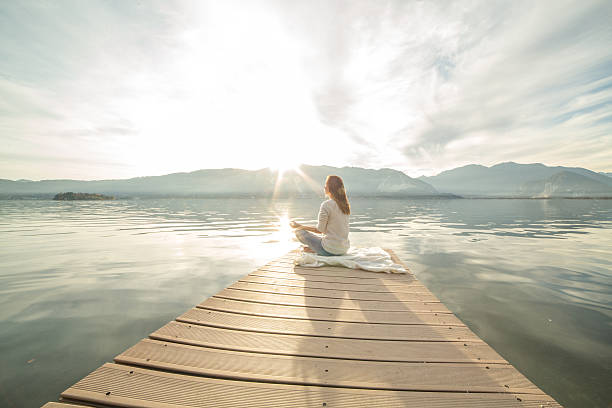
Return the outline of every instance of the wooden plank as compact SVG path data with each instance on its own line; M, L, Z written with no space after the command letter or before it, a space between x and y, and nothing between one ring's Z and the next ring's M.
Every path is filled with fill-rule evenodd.
M281 317L295 319L326 321L357 322L375 324L379 323L392 324L413 324L447 326L465 326L462 322L452 314L441 313L399 311L368 311L337 309L327 309L312 307L306 307L282 305L273 305L212 297L199 304L198 307L213 310L261 316Z
M307 276L330 276L351 278L376 280L385 282L402 281L408 281L415 278L407 274L393 274L352 269L341 267L315 267L287 266L275 264L271 264L258 268L257 270L275 271L281 273L288 273Z
M317 289L340 290L346 290L358 292L408 293L421 293L419 292L431 293L423 284L411 282L403 285L377 285L358 283L353 283L339 282L329 281L317 279L306 279L301 276L290 276L283 274L254 272L244 276L238 281L242 282L263 283L267 284Z
M354 269L350 269L337 267L329 267L307 268L299 266L293 267L283 267L276 265L258 267L255 271L265 271L306 276L333 276L339 278L344 278L368 280L393 283L396 282L407 282L414 279L412 275L396 274L392 274L381 272L372 272Z
M510 365L492 364L464 364L442 363L432 364L422 363L363 361L251 353L216 349L145 339L114 358L116 362L152 368L211 377L302 385L324 384L329 386L359 388L416 391L463 392L505 392L543 394L537 387Z
M416 301L439 302L439 299L428 291L424 290L417 291L410 293L399 293L388 291L357 291L349 289L331 288L318 288L310 286L296 284L292 285L257 282L253 282L241 280L227 287L233 289L248 290L261 292L287 294L299 296L309 296L326 297L342 299L344 298L356 300L373 300L386 302L403 301Z
M49 402L40 408L85 408L88 406L84 405L77 405L72 403L54 402Z
M410 272L410 270L406 264L396 255L394 251L388 248L384 248L384 249L390 256L393 262L397 264L402 265L406 270L406 271ZM297 252L291 255L291 256L295 257L298 253Z
M403 301L354 300L350 299L292 295L226 288L214 296L217 298L230 299L268 304L301 306L338 309L369 311L386 311L390 312L405 311L440 313L452 313L440 302L423 300Z
M410 292L413 288L417 287L421 289L426 288L419 281L409 279L397 281L388 281L384 282L373 279L369 279L365 280L358 277L345 277L329 276L324 274L306 275L258 269L247 275L260 277L306 282L310 283L314 282L333 283L344 285L351 285L357 288L366 288L373 291L381 288L385 291L399 292L404 291Z
M150 335L152 339L213 348L268 354L279 354L312 357L322 357L342 359L408 362L468 363L509 364L503 358L484 342L475 343L407 341L370 340L305 336L248 332L205 326L193 325L177 322L170 322Z
M332 387L300 386L281 384L270 384L188 376L114 364L105 364L62 393L62 397L70 399L112 406L155 408L234 408L238 407L253 408L275 407L284 408L303 406L338 408L359 407L383 407L387 408L418 407L446 408L455 407L467 408L472 407L482 408L494 406L499 408L536 407L560 407L549 397L544 395L502 393L488 394L380 391L380 390L341 389Z
M239 314L235 313L194 308L180 316L175 320L187 323L254 332L287 334L323 337L337 337L353 339L428 341L482 342L469 328L462 326L397 325L393 324L378 324L374 331L371 324L365 323L326 321L314 321Z
M322 272L329 276L354 277L365 279L377 279L389 281L401 280L410 280L416 278L411 274L376 272L359 269L353 269L337 266L330 266L310 267L295 265L268 264L259 268L260 269L275 270L286 273L305 274L311 274L315 272Z

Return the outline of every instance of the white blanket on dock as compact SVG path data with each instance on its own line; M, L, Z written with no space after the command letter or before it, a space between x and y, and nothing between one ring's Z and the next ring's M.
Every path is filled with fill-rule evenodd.
M384 249L377 247L369 247L359 248L351 247L345 255L337 256L322 256L311 253L304 252L297 257L295 261L295 265L310 267L320 267L325 265L336 266L341 266L354 269L361 269L374 272L397 273L407 273L407 271L402 265L394 263L390 255Z

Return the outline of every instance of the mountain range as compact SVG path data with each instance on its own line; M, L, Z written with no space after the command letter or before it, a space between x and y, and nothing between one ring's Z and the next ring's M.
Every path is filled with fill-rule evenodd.
M79 192L105 194L119 196L187 196L194 197L217 196L253 196L260 197L323 196L323 186L327 175L334 174L342 177L351 196L449 196L442 194L425 182L408 176L402 172L391 169L374 170L355 167L347 167L313 166L303 165L297 170L285 171L279 178L279 172L268 169L250 171L241 169L208 169L185 173L176 173L160 176L141 177L121 180L100 180L90 181L68 180L47 180L37 181L21 180L13 181L0 179L0 196L9 197L38 196L53 195L60 192Z
M47 198L61 192L75 192L105 194L121 197L171 196L176 197L240 196L251 197L323 196L323 185L327 175L336 174L343 178L350 196L396 197L503 197L515 198L594 197L612 197L612 176L608 173L597 173L583 168L551 167L540 164L522 164L507 162L488 167L480 165L469 165L442 172L436 176L413 178L400 171L386 168L377 170L355 167L303 166L283 173L269 169L252 170L234 169L207 169L183 173L125 179L84 181L80 180L0 180L0 197L15 198L29 196Z
M612 197L612 177L582 168L564 167L560 166L550 167L539 163L531 164L520 164L512 162L506 162L489 167L478 165L469 165L446 171L431 177L419 177L419 179L428 183L441 192L448 192L462 196L475 197L523 197L532 198L565 197Z

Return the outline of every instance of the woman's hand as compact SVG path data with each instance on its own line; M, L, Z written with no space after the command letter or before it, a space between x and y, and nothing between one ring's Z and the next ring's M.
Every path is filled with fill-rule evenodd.
M302 230L315 233L318 234L323 234L319 230L314 227L305 226L298 223L294 221L290 221L289 225L293 228L295 229Z

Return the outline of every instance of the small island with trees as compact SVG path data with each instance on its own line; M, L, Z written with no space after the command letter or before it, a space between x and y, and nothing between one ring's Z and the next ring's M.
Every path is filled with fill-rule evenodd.
M66 192L64 193L59 193L54 196L53 200L73 201L74 200L113 200L116 198L113 196L107 196L102 194L86 193L82 193Z

